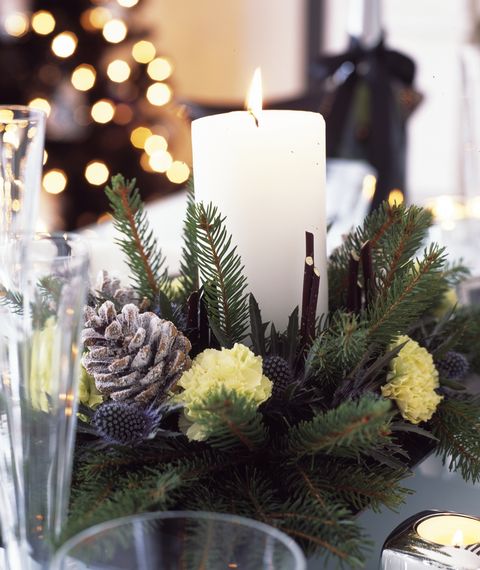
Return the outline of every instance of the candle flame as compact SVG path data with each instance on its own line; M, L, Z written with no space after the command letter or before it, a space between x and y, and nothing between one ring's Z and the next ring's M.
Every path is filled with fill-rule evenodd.
M452 545L455 547L462 547L464 542L464 538L463 533L460 529L457 529L454 534L452 540Z
M261 113L262 109L262 81L261 72L260 68L256 68L251 82L246 101L246 107L248 111L252 114L258 124L258 118Z

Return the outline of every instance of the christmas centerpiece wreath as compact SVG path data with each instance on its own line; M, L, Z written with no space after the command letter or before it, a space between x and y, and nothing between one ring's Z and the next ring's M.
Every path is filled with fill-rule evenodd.
M480 371L480 311L460 306L453 300L455 287L467 274L466 268L447 264L444 250L433 243L420 254L432 217L422 208L384 204L364 221L329 258L329 314L316 319L319 277L314 268L312 241L307 233L303 300L290 314L287 330L280 332L263 320L260 308L248 289L240 258L217 208L189 200L184 228L184 243L180 277L170 279L135 185L117 176L106 191L131 273L132 285L126 288L105 272L92 292L85 313L83 369L69 534L109 518L150 510L204 510L245 515L277 527L296 539L308 554L318 551L351 567L362 567L366 541L355 517L362 509L396 508L409 491L400 484L415 464L433 450L468 480L480 479L479 399L464 389L466 373Z

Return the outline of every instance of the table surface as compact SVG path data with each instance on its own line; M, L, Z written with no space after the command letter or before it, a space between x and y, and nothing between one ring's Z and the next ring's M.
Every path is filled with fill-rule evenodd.
M461 477L455 473L451 473L443 466L438 458L432 456L417 467L412 477L404 482L406 487L412 489L415 493L407 498L405 503L396 513L386 509L377 514L372 512L366 512L359 517L359 522L374 542L372 550L365 566L366 570L377 570L379 566L380 555L383 542L393 529L410 516L421 511L432 509L457 512L476 516L480 515L480 486L465 483ZM321 560L311 560L308 565L308 570L336 570L336 564L332 561L327 564Z

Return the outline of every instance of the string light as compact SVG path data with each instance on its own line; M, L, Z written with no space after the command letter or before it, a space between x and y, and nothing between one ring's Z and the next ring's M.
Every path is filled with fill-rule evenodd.
M52 43L51 48L54 54L59 57L64 58L70 57L75 51L77 46L78 41L77 37L74 33L67 31L59 34L53 39Z
M113 43L118 43L124 40L127 34L127 27L123 20L117 19L112 19L105 23L102 32L104 37L108 42Z
M82 27L88 31L101 30L110 19L111 19L112 15L110 11L107 8L99 6L99 7L92 8L87 10L82 13L80 20Z
M172 164L173 160L171 154L167 151L156 151L150 156L149 163L151 168L156 172L165 173L169 169Z
M29 24L27 16L21 12L15 12L10 14L5 18L4 22L4 26L6 33L14 37L21 37L27 33Z
M115 112L114 119L113 119L115 123L121 125L125 125L129 123L133 118L133 112L130 106L123 103L117 105Z
M398 189L394 189L390 191L388 198L388 202L390 206L403 204L404 199L404 195L402 191Z
M152 155L154 153L158 151L166 151L168 147L167 141L164 136L158 135L150 135L145 141L144 147L145 151L148 155Z
M150 85L147 91L146 95L149 102L153 105L158 106L162 106L168 103L171 99L172 95L171 88L167 84L163 83L155 83Z
M144 152L142 154L140 158L140 164L143 170L147 172L153 173L154 171L150 165L150 159L149 155Z
M139 63L147 63L151 62L154 58L156 54L156 50L154 45L150 41L141 40L133 45L132 50L132 55L135 61Z
M112 101L107 99L103 99L96 102L92 107L91 111L91 115L94 120L99 123L105 124L112 120L115 112L115 107Z
M67 177L64 171L59 169L53 169L45 173L43 177L43 186L46 192L54 195L59 194L65 190L67 183Z
M169 60L163 57L154 59L148 64L147 71L148 75L153 79L157 81L162 81L168 78L171 74L173 70L172 66Z
M178 184L185 183L183 182L187 181L190 175L190 169L186 163L182 161L174 161L168 169L166 173L167 178L172 182Z
M105 183L108 179L109 175L109 169L105 163L97 160L89 162L85 169L85 177L88 182L93 185L101 185Z
M130 137L130 140L133 146L140 149L144 148L146 140L152 135L152 131L148 128L143 126L139 126L132 130Z
M56 24L54 16L49 12L45 10L41 10L33 14L31 24L33 29L37 34L42 35L47 35L51 33L54 29Z
M93 87L95 83L96 77L96 72L93 66L86 64L82 64L77 66L73 72L71 77L71 81L73 85L77 90L82 91L87 91Z
M131 71L129 64L125 60L117 59L111 62L110 62L107 68L107 74L110 79L115 82L120 83L125 81L129 78Z
M51 105L46 99L39 97L36 98L32 99L28 104L29 107L42 110L46 113L47 117L50 115L51 109Z
M138 1L140 0L117 0L118 4L123 7L125 8L129 8L133 7L138 4Z
M45 150L44 149L43 155L43 159L42 164L45 165L48 159L48 152Z

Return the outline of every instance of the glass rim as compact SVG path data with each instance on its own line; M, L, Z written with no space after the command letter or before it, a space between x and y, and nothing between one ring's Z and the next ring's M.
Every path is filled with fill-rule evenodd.
M76 534L61 545L54 554L52 570L59 570L61 561L66 559L69 551L81 545L83 541L94 539L95 535L108 531L117 529L121 527L135 522L148 521L155 519L161 520L176 519L185 519L210 520L224 523L231 522L236 523L244 527L256 530L277 540L291 552L297 566L295 570L306 570L306 559L304 553L296 542L284 532L266 524L243 516L205 511L157 511L153 512L141 513L113 519L92 526Z
M90 249L87 240L78 233L57 231L51 232L20 231L16 232L10 232L5 235L5 242L0 237L0 247L15 245L21 240L28 242L37 242L50 239L57 240L61 240L67 243L75 244L80 246L73 255L61 255L55 256L55 259L60 261L65 260L73 260L88 263L90 256ZM42 260L41 255L37 259Z
M5 104L0 104L0 111L4 111L9 110L14 112L18 112L25 113L26 116L22 117L18 117L8 120L0 119L0 123L9 124L33 119L34 120L42 120L46 121L47 117L47 112L37 107L31 107L27 105L23 105L15 104L11 105Z

